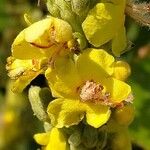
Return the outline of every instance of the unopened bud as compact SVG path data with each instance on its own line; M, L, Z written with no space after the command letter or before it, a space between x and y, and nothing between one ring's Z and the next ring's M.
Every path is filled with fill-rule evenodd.
M31 88L29 90L29 100L31 104L32 108L33 111L37 118L42 121L46 121L47 120L47 116L46 111L44 108L44 106L41 96L40 98L40 94L41 88L37 86L31 86Z
M82 141L85 147L90 148L94 148L96 145L98 141L98 130L97 129L90 126L86 126L84 129L82 139Z
M128 131L128 129L124 128L126 129L123 129L115 134L114 133L114 137L112 137L112 141L111 148L113 150L132 150L130 137Z
M69 144L74 146L78 146L81 142L81 135L80 131L76 131L69 137L68 142Z
M125 106L121 108L117 108L114 113L114 118L117 122L118 124L122 125L126 125L127 126L133 121L135 112L134 110L134 106L131 104L127 104L129 105L125 105Z
M96 150L101 150L106 146L107 142L107 132L106 131L103 131L99 132L97 145L96 146Z

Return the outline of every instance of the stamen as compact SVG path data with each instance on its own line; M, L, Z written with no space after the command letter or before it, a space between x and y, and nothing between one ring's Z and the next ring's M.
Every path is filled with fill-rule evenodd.
M104 93L102 92L104 88L103 87L101 84L96 84L95 82L91 81L87 81L80 91L80 95L81 101L86 102L86 101L90 101L96 103L100 103L105 105L109 105L109 99L110 93Z

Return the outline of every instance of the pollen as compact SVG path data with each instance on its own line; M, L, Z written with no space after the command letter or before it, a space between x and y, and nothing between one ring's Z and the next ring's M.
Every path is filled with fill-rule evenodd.
M80 98L81 98L83 102L88 101L99 100L101 98L102 94L103 86L100 84L96 84L95 82L91 81L87 81L83 87L81 89L80 94Z

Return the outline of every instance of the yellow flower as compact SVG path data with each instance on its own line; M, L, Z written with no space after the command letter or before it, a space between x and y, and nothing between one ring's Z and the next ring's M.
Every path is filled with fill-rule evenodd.
M111 42L112 44L112 49L113 53L117 56L119 56L126 47L127 43L126 37L126 33L124 25L125 16L124 13L126 2L126 0L103 0L102 2L97 4L93 9L91 9L87 16L82 25L83 29L84 32L88 40L93 46L98 47L99 47L108 42Z
M43 150L67 150L67 144L66 139L62 132L59 130L61 129L53 128L52 127L51 131L50 131L46 133L35 134L34 137L34 138L38 144L42 145L43 146Z
M26 59L28 60L15 59L14 57L10 57L7 59L7 63L6 68L8 72L8 76L15 81L13 85L12 91L15 92L22 92L23 89L34 79L40 74L43 74L45 69L48 67L46 67L47 63L47 59Z
M68 48L67 42L73 40L72 29L70 25L66 22L60 19L55 18L51 17L47 17L47 18L40 21L34 23L25 29L21 32L19 34L14 41L12 45L12 55L17 59L37 59L45 57L49 57L49 58L57 51L64 50Z
M111 114L110 107L114 107L119 104L126 100L131 92L131 87L119 79L119 74L122 80L126 78L128 74L129 66L125 65L119 66L123 69L118 69L117 80L116 77L116 73L114 73L116 69L116 63L113 57L103 50L101 49L96 49L88 48L80 55L74 60L70 58L66 55L65 57L60 57L56 60L55 64L54 69L48 69L45 74L52 92L53 96L57 98L57 99L53 101L49 104L47 112L48 112L50 118L53 125L59 128L64 126L68 127L72 125L78 124L85 116L88 124L96 128L100 127L107 122Z
M71 26L66 22L60 19L51 17L47 17L47 18L32 24L21 32L19 34L14 41L12 45L12 57L9 57L7 61L7 65L6 67L8 71L8 76L9 74L10 78L16 80L14 84L13 91L16 92L20 92L35 78L40 74L44 74L44 73L48 66L51 67L53 64L55 60L58 55L65 55L65 54L70 52L71 49L74 49L74 46L77 44L73 38L73 35Z

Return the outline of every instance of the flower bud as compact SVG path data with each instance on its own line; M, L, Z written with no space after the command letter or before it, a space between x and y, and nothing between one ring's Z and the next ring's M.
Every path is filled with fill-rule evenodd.
M82 18L85 19L86 16L88 11L89 11L90 5L90 0L73 0L71 1L72 5L72 10L78 15Z
M98 141L98 130L97 129L90 126L86 126L84 129L82 139L82 141L85 147L90 148L94 148L96 145Z
M107 142L107 132L103 131L99 132L97 145L96 146L96 150L101 150L106 146Z
M127 126L133 121L134 117L134 106L131 104L127 105L125 105L125 106L121 108L117 108L114 113L114 118L117 122L118 124L122 125L126 125Z
M114 65L114 75L116 79L124 81L125 80L126 80L131 73L131 70L129 64L123 61L117 61Z
M112 150L132 150L131 146L131 142L129 134L127 129L125 127L125 129L118 132L113 136L115 137L112 137L112 141L111 146Z
M52 16L56 17L60 17L60 13L58 5L56 5L55 0L47 0L47 6L48 10Z
M74 146L78 146L81 142L81 135L80 131L76 131L69 137L68 142L68 143Z
M46 121L47 120L47 116L46 111L44 108L43 102L42 99L39 94L41 90L41 88L37 86L31 86L31 88L29 90L29 100L31 104L32 108L33 111L37 118L42 121Z

